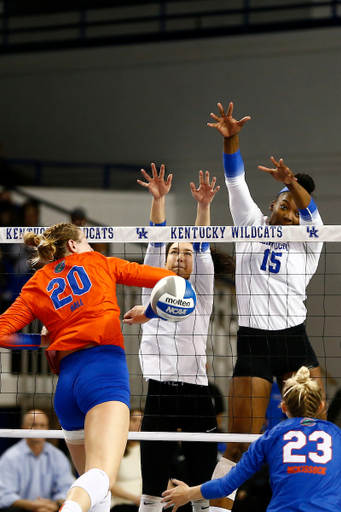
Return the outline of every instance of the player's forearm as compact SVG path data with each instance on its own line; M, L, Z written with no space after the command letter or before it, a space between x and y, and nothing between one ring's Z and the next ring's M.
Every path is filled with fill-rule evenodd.
M40 335L26 335L17 333L21 329L32 322L36 318L20 295L15 301L0 317L0 346L6 348L39 348L40 342Z
M199 486L190 487L189 489L188 496L187 494L188 501L202 500L204 498L201 492L201 485L197 485Z
M225 154L232 154L237 152L239 148L239 138L238 134L231 137L224 137L223 149Z
M155 224L160 224L164 222L166 218L165 211L165 196L162 197L157 199L155 198L152 199L152 203L151 207L150 218L151 222Z
M6 335L0 336L0 347L8 349L17 350L38 350L41 345L41 336L38 334L27 334L15 333L17 334Z
M291 193L298 209L301 210L306 209L309 205L311 200L311 196L297 181L293 181L293 182L287 185L286 185Z
M195 224L197 226L210 226L210 204L204 205L200 203L198 203L197 210L197 214Z

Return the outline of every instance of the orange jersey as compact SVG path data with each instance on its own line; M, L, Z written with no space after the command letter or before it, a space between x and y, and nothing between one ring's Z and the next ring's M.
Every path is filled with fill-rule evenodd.
M23 287L20 295L13 304L0 318L0 340L5 342L3 346L9 346L5 339L9 335L17 331L37 318L45 325L49 332L51 341L48 351L70 350L84 347L90 343L118 345L124 349L124 342L120 324L120 312L116 295L116 284L121 284L151 288L163 277L175 274L168 270L130 262L114 257L108 258L97 252L86 252L81 254L75 253L57 261L46 265L36 273Z

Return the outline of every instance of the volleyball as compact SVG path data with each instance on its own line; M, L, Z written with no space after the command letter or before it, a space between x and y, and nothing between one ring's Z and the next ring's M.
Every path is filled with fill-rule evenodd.
M194 311L196 304L196 293L190 282L179 276L167 276L159 281L153 288L151 296L151 306L155 314L164 320L167 320L173 322L179 322L190 316L190 314Z

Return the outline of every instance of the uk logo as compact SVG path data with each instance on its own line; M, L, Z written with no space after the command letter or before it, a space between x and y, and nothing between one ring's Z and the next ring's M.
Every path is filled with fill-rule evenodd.
M136 228L136 229L139 239L148 239L148 231L144 228Z
M317 238L319 237L318 233L318 229L317 231L316 227L312 226L307 226L307 233L309 233L309 236L312 237L317 237Z

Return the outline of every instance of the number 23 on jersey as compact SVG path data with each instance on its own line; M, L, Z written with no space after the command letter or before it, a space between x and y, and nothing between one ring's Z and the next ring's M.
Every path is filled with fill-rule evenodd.
M307 458L316 463L325 464L332 460L332 437L324 431L316 430L307 437L302 431L288 431L283 437L283 441L290 441L283 445L283 463L307 463ZM298 453L307 445L307 441L313 441L315 445L315 452L314 448L306 454Z

